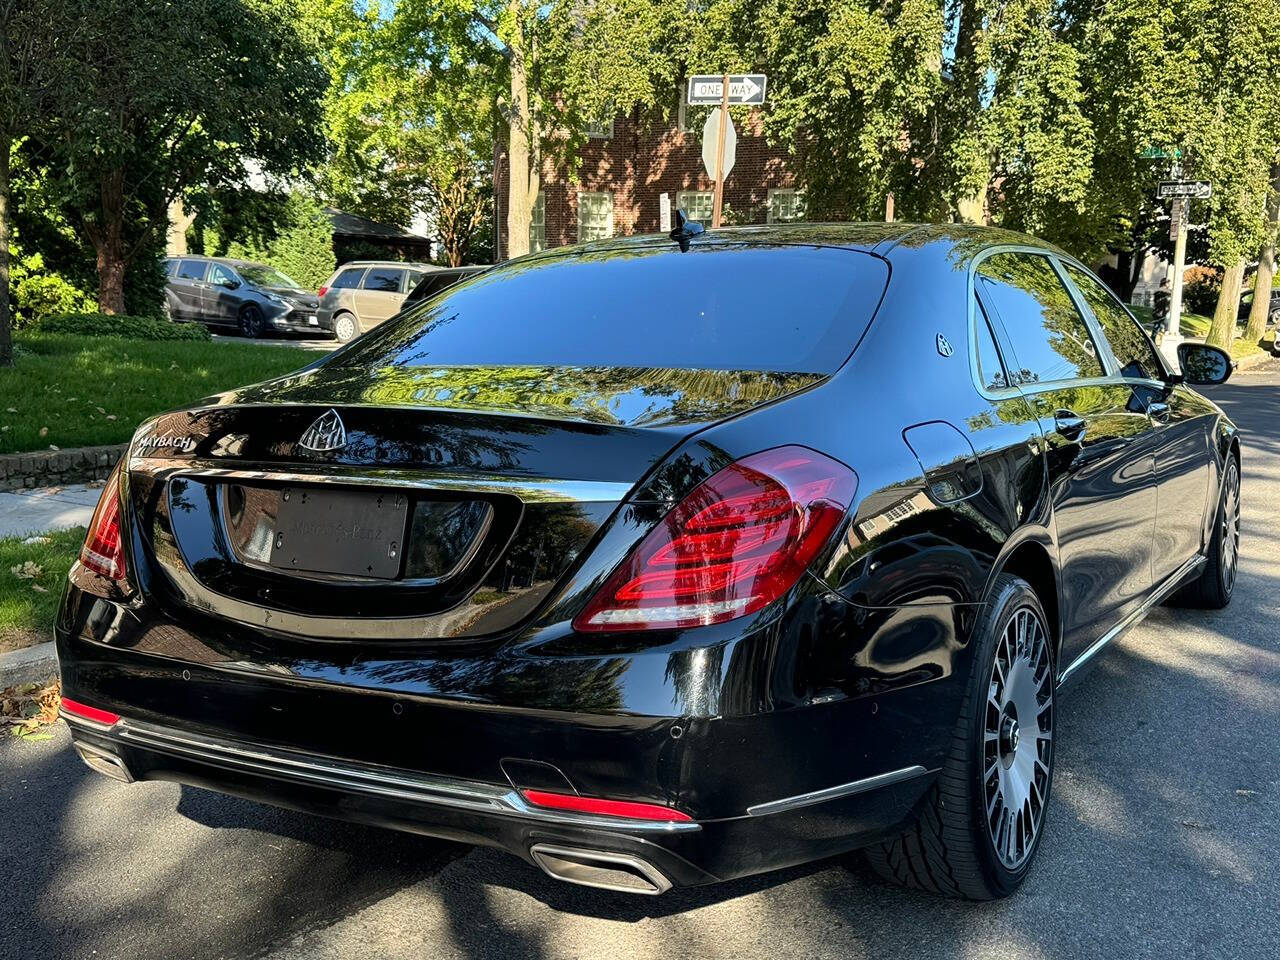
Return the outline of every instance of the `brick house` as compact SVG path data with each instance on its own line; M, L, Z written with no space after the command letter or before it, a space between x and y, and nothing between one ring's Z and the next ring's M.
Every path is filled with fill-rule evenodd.
M540 191L531 229L531 249L536 250L614 235L656 232L660 227L660 194L668 192L673 211L680 206L694 219L710 223L714 184L702 166L701 131L711 108L686 106L683 102L672 120L636 113L590 131L576 179L545 161ZM762 223L803 218L803 196L788 166L787 155L765 142L760 111L735 108L731 112L738 135L736 162L725 182L726 223ZM507 179L506 147L500 138L495 154L495 185L499 259L507 257L506 217Z

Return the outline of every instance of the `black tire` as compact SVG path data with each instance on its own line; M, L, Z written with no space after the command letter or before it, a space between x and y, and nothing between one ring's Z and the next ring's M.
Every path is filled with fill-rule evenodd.
M358 324L354 315L349 312L343 311L334 317L333 325L334 337L339 343L346 343L353 339L359 332Z
M873 870L886 880L921 890L972 900L988 900L1008 896L1018 888L1034 861L1044 831L1053 773L1055 707L1053 700L1056 685L1051 634L1041 601L1026 580L1002 574L994 584L993 593L975 633L975 649L966 693L943 768L923 802L914 823L896 837L863 851ZM999 803L989 815L988 797L1004 783L1004 774L991 763L994 748L994 765L1004 764L1004 739L990 740L986 732L993 719L1002 731L1008 722L1003 712L992 714L1002 696L996 668L997 656L1005 656L1010 628L1018 635L1019 625L1028 622L1027 613L1035 616L1044 635L1032 676L1047 698L1036 702L1042 733L1030 742L1039 759L1033 768L1031 794L1038 794L1038 806L1028 808L1032 834L1022 847L1022 819L1004 817L1008 811ZM992 822L998 819L1002 825L1017 824L1016 857L1011 866L998 854L993 830L1006 837ZM1005 771L1025 757L1015 710L1011 732L1011 759Z
M1229 453L1208 551L1208 559L1199 576L1180 589L1173 599L1174 605L1206 609L1223 609L1230 603L1233 594L1238 565L1240 529L1240 483L1239 466L1234 455Z
M259 338L264 334L266 325L264 316L260 308L253 304L249 304L242 309L239 316L239 329L244 336L253 339Z

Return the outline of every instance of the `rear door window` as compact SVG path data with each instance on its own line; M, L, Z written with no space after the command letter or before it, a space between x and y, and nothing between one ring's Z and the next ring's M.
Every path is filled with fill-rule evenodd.
M1151 342L1134 319L1102 284L1086 272L1067 262L1064 267L1099 323L1120 367L1121 376L1155 380L1161 377L1162 369Z
M1009 252L988 256L978 264L975 281L985 302L992 305L1004 328L1014 355L1010 360L1010 376L1018 386L1105 376L1105 370L1087 324L1070 293L1047 256L1028 252Z
M887 263L872 254L850 250L796 245L760 246L696 246L683 253L675 243L632 244L620 250L565 253L499 266L449 289L393 323L382 325L341 356L340 363L400 366L455 365L633 367L832 373L844 363L870 322L888 281Z
M404 269L373 267L368 272L364 279L363 288L367 291L372 291L398 293L401 289L405 273Z
M208 261L190 260L185 259L179 261L177 274L177 278L195 281L202 281L206 274L208 267Z
M403 289L406 293L413 290L425 275L425 271L411 269L406 271L407 277Z
M330 285L330 289L340 289L355 288L359 286L366 268L361 267L342 270Z

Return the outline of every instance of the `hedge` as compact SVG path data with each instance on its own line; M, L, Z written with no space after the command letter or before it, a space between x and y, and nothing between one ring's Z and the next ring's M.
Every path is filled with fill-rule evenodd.
M205 326L193 323L177 323L159 318L127 315L110 315L99 313L52 314L38 320L31 328L42 332L88 336L109 336L148 340L208 341L212 337Z

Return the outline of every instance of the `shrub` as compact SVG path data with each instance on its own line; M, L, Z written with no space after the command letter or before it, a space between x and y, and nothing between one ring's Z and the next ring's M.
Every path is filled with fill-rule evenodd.
M21 329L51 314L74 313L92 309L94 305L92 298L58 273L47 270L41 254L24 255L20 250L11 249L12 258L10 279L12 298L11 303L14 329Z
M1222 272L1215 268L1204 266L1192 266L1184 272L1183 300L1185 309L1201 315L1212 315L1216 307L1222 280Z
M210 341L210 333L204 326L197 324L181 324L157 318L126 315L110 315L99 313L65 313L42 317L32 327L40 332L86 336L108 336L148 340Z

